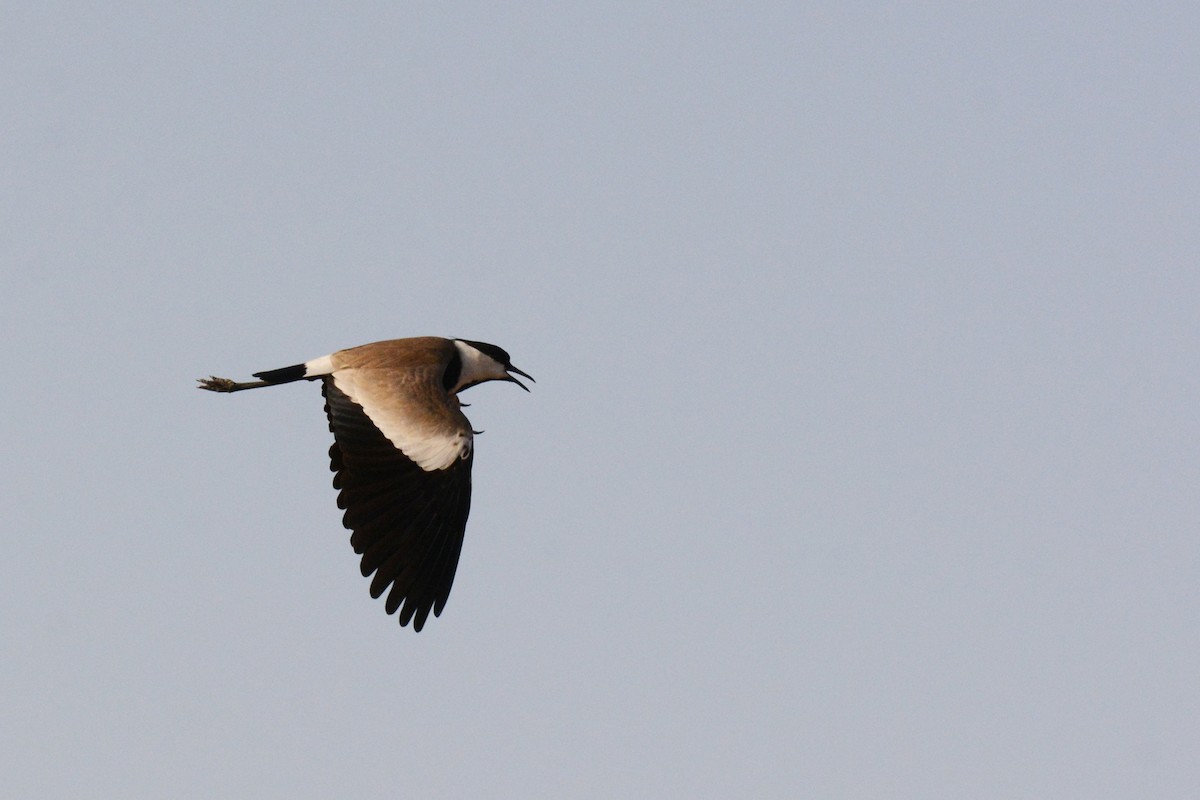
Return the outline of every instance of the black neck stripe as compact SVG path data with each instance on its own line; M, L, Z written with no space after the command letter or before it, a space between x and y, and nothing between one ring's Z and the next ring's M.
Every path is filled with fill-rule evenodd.
M448 393L453 391L459 380L462 370L462 358L456 346L443 375L442 383L444 388Z

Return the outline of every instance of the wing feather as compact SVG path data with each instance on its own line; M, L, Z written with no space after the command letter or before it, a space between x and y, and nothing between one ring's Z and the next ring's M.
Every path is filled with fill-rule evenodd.
M330 449L330 467L334 473L333 486L339 490L338 505L344 510L343 523L351 532L351 544L360 557L363 577L372 577L370 591L373 598L389 592L384 606L389 614L399 612L401 626L412 622L415 630L420 631L431 612L438 617L451 590L462 545L470 504L473 452L469 447L442 469L425 469L403 453L371 420L362 407L336 385L336 378L326 377L322 380L328 420L336 442Z

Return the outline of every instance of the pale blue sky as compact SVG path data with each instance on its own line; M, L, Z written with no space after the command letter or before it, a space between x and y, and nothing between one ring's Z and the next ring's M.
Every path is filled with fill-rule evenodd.
M0 23L1 323L6 352L0 618L0 775L12 797L380 797L1134 798L1191 796L1200 782L1200 536L1200 48L1196 4L926 4L915 10L859 4L367 4L317 12L284 5L8 4ZM239 378L373 340L414 335L462 336L501 344L538 382L531 394L493 384L468 393L477 438L473 518L446 612L415 636L369 598L331 489L321 396L311 383L221 398L194 390L194 378L212 373Z

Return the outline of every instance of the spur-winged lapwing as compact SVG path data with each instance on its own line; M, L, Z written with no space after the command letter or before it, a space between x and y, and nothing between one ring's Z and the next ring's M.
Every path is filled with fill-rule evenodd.
M470 504L474 430L461 409L458 392L490 380L510 381L529 391L512 373L534 380L511 363L509 353L494 345L469 340L422 337L378 342L344 350L297 365L253 374L259 381L240 383L216 376L199 380L199 388L217 392L232 392L304 380L321 380L327 417L335 440L329 452L339 506L355 552L360 554L363 577L374 575L369 591L376 599L391 587L385 603L388 615L399 611L399 623L420 632L430 612L439 616L450 593L461 549Z

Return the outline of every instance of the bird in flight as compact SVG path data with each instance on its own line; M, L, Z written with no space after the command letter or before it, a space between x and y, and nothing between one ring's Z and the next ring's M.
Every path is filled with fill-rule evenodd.
M420 337L383 341L347 349L300 364L253 374L259 380L241 383L215 376L199 380L199 389L227 393L305 380L320 380L330 429L335 440L329 451L334 488L339 490L338 503L355 552L360 555L362 576L371 578L370 593L375 599L387 592L385 607L388 614L399 612L399 623L420 632L430 612L439 617L449 596L462 546L470 504L474 430L461 410L460 391L491 380L509 381L529 391L514 375L534 379L513 365L508 352L494 345L471 340Z

